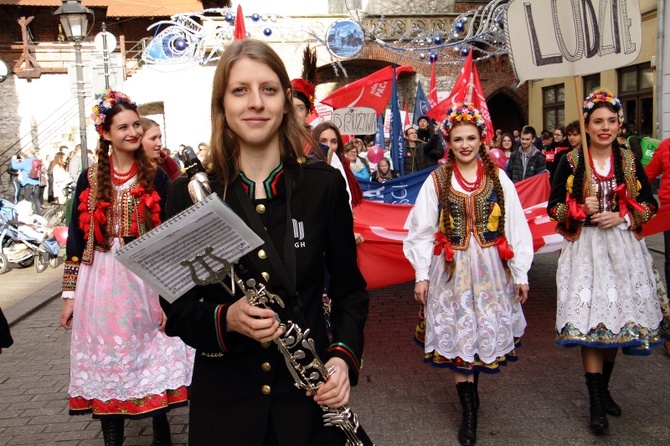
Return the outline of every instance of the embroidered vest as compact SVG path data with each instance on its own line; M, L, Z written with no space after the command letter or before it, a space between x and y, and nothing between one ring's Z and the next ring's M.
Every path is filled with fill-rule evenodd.
M445 233L445 229L442 224L444 208L449 205L450 220L452 227L451 245L454 250L466 250L470 242L470 237L474 235L476 241L483 247L493 246L500 235L498 224L501 214L501 210L498 204L498 195L495 189L493 180L486 174L481 187L469 195L455 190L451 185L451 178L447 177L445 168L441 167L431 173L438 196L440 211L440 231Z
M635 200L639 195L639 184L636 175L636 167L634 155L630 150L618 149L621 151L622 167L624 175L624 181L629 195ZM619 204L612 190L617 185L616 178L609 180L599 180L592 174L592 180L596 190L601 192L597 195L601 196L601 206L604 211L619 212ZM579 237L582 228L585 222L564 218L560 218L555 231L570 241L576 241ZM651 218L652 213L647 204L642 204L645 209L642 213L630 209L631 223L629 229L633 231L637 239L642 239L641 223ZM568 191L570 191L574 182L574 175L578 165L581 161L579 150L573 149L566 156L573 173L568 179ZM588 182L582 181L582 197L589 195ZM561 204L564 208L563 213L567 213L567 207Z

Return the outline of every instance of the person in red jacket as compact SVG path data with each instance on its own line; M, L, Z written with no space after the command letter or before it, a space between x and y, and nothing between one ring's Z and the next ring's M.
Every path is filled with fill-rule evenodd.
M655 152L652 159L645 168L645 172L650 182L662 174L661 184L658 193L660 203L661 207L670 206L670 138L663 140ZM670 283L670 231L664 231L665 273L666 283ZM665 351L670 355L670 340L665 339Z

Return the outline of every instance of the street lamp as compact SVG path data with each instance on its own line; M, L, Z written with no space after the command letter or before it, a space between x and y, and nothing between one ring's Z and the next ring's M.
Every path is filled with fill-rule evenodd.
M88 27L88 14L93 15L92 11L81 4L81 0L62 0L62 6L55 11L53 15L58 15L60 19L62 27L67 38L74 42L77 85L77 93L79 108L80 139L81 147L82 170L86 169L88 165L86 126L85 97L82 55L81 57L82 40L86 36Z

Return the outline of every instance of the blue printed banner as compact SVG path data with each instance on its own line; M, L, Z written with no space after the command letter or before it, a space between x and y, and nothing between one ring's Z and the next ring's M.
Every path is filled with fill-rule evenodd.
M437 166L426 169L382 183L358 180L363 192L364 199L393 204L414 204L418 195L420 188L430 174Z

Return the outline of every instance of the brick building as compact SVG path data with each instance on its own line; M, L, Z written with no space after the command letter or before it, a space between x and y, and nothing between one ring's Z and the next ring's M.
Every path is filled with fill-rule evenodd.
M0 94L3 100L0 104L0 165L3 171L9 157L25 146L33 144L43 150L53 150L62 144L72 147L78 142L78 124L72 74L68 75L74 60L73 44L65 39L54 11L62 4L60 0L0 0L0 57L14 72L0 85ZM102 21L118 41L117 52L125 57L124 74L111 86L121 88L140 104L142 112L162 124L167 147L175 147L180 144L194 145L209 138L209 100L214 64L166 68L143 66L138 57L142 47L135 44L153 35L154 30L146 30L149 26L176 13L197 11L206 8L231 6L229 1L185 0L147 0L137 3L96 0L84 0L83 5L94 11L94 20L89 20L90 30L82 49L85 67L94 64L93 37L101 31ZM406 3L389 0L315 0L304 5L286 5L267 0L241 1L246 16L262 7L279 18L275 26L290 23L294 28L309 27L325 29L334 21L351 17L347 7L360 6L362 23L374 25L383 16L387 22L394 21L401 27L411 23L421 23L427 28L442 26L448 30L459 13L475 9L489 2L468 0L430 0ZM392 62L412 66L416 73L399 79L400 102L413 107L417 82L421 82L426 92L429 83L431 64L394 53L374 41L368 40L360 54L353 58L340 61L347 77L331 63L332 59L323 46L317 47L319 59L317 100L336 88L371 73ZM508 131L528 123L528 86L512 89L513 77L506 54L478 62L477 66L495 127ZM283 56L291 77L298 77L301 68L302 46L311 39L295 35L292 41L284 36L274 35L265 39ZM449 92L460 69L458 64L437 64L438 92ZM34 17L26 28L28 51L38 63L40 72L38 77L28 63L16 64L25 52L22 30L17 21L22 17ZM92 93L101 91L99 69L87 85L86 107L88 111L94 100ZM95 149L97 136L89 122L88 149ZM6 187L6 175L0 187Z

